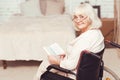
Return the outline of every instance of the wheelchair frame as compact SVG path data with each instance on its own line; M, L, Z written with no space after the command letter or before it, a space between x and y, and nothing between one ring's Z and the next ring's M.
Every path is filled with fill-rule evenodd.
M62 71L66 73L72 74L76 76L77 75L70 70L66 69L65 69L55 65L50 65L50 67L49 65L47 69L48 71L51 70L53 68L54 69ZM113 71L106 66L103 66L103 72L106 72L110 75L116 80L120 80L119 76ZM106 42L115 47L120 48L120 45L118 44L107 40ZM108 76L105 80L114 80L112 79ZM103 74L102 77L99 79L97 80L103 80L103 76L104 76Z

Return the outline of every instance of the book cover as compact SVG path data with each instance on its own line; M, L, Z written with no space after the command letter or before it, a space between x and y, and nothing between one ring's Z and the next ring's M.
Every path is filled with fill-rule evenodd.
M42 48L47 52L48 55L58 55L65 54L64 50L61 48L59 44L55 43L49 46L45 47Z

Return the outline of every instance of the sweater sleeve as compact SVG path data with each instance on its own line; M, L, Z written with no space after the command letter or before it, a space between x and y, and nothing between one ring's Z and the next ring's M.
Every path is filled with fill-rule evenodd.
M91 30L91 31L85 33L85 34L80 36L79 38L72 47L72 49L69 53L65 58L66 59L64 59L60 62L60 66L64 68L72 70L76 68L78 61L79 60L81 51L85 50L94 51L92 52L97 52L101 50L102 48L103 50L104 45L103 47L104 43L104 40L102 35L100 35L101 33L100 32L95 30Z
M74 46L73 46L71 51L69 55L67 56L66 57L66 58L61 61L60 66L64 68L66 68L70 70L75 69L77 65L80 55L81 51L88 48L90 45L90 43L86 37L80 39L78 39L80 40L76 42Z

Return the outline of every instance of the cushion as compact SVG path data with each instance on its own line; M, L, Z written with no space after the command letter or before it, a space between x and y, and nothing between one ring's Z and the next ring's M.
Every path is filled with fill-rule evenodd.
M46 14L44 15L59 15L63 14L64 9L64 5L63 2L59 1L57 1L47 0Z
M47 4L46 3L47 0L40 0L40 9L42 14L45 15L46 9Z
M24 16L30 16L34 17L38 16L42 16L40 9L39 2L39 0L31 0L27 1L21 4L21 11Z

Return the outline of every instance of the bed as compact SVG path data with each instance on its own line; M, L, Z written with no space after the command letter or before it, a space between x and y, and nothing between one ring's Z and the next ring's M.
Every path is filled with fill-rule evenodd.
M30 0L26 2L25 1L22 5L22 7L24 15L14 15L9 18L9 20L0 25L0 60L7 61L23 60L30 61L28 60L33 60L40 61L44 59L42 58L46 58L46 53L43 49L43 47L54 43L56 42L57 43L65 50L68 43L74 38L75 38L75 32L73 26L72 20L70 15L66 14L62 14L61 16L61 13L57 11L56 14L51 8L52 12L46 10L47 12L48 13L43 16L39 16L37 11L35 14L34 14L29 11L26 11L28 7L33 9L34 10L32 6L29 4L27 3L32 3L33 6L33 2L31 1L36 1L38 0ZM54 3L54 7L56 2L51 2ZM51 0L48 0L47 4L49 2ZM54 13L55 15L50 15ZM26 4L27 6L27 7L25 6ZM32 11L32 12L36 12L34 11ZM48 7L50 8L49 5ZM46 0L42 0L44 1ZM34 2L35 3L37 2ZM58 6L58 3L57 4Z
M15 16L10 19L10 21L0 26L0 60L42 60L42 57L43 59L45 55L44 53L43 46L46 46L56 42L57 43L61 45L65 50L65 48L68 43L69 42L75 37L73 28L71 19L70 18L68 15L60 15L62 16L57 16L41 17L33 18L21 16Z

